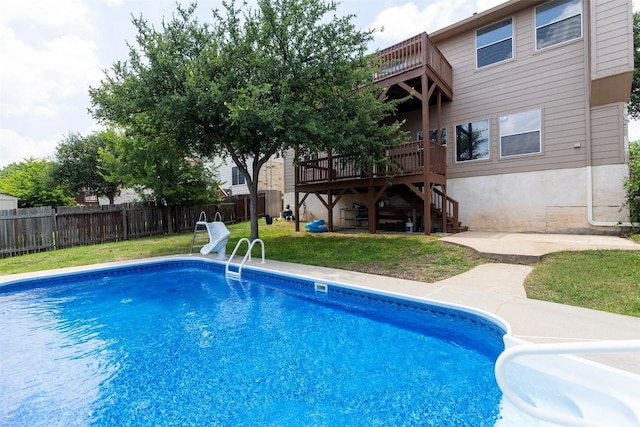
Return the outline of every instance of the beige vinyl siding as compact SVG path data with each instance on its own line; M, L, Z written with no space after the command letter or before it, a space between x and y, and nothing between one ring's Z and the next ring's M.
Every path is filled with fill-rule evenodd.
M290 148L284 155L284 193L293 193L295 190L295 167L293 164L294 154L294 150Z
M628 72L634 70L633 54L632 9L632 0L598 0L590 2L591 44L592 48L591 71L593 80L621 73Z
M624 105L621 103L592 108L591 125L592 157L592 165L597 166L620 163L624 163L624 148L623 144L624 138Z
M514 60L479 69L474 68L474 31L441 42L437 45L453 66L454 100L446 106L443 120L450 133L448 137L448 178L458 178L475 176L582 167L586 166L585 137L585 92L584 42L580 39L541 51L535 52L534 9L530 8L513 15L514 31ZM541 108L542 130L542 153L500 158L499 144L500 140L499 116ZM475 121L489 118L490 128L490 159L486 161L455 162L455 128L457 124ZM577 144L581 146L577 149L573 146Z

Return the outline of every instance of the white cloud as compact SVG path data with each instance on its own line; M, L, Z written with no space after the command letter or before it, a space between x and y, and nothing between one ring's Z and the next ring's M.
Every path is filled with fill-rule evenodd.
M0 82L2 82L2 107L4 115L17 116L34 113L43 116L52 116L57 114L68 99L86 92L87 85L98 80L100 76L100 66L97 56L97 47L90 38L93 32L90 27L86 9L80 0L60 0L53 2L46 0L27 0L18 2L3 2L0 8L0 43L3 47L0 51L0 63L5 64L0 70Z
M507 0L439 0L429 2L425 5L418 6L412 1L389 7L378 13L374 21L369 24L367 28L384 29L382 33L377 34L376 40L389 44L404 40L425 31L429 33L469 17L474 13L485 11Z
M505 3L505 0L478 0L475 2L477 7L476 8L475 12L479 12L478 13L483 11L488 10L500 4Z
M68 27L77 28L90 28L87 18L88 11L82 0L30 0L12 1L11 0L1 2L0 9L0 21L3 26L9 23L50 28Z
M37 140L21 135L16 132L9 129L0 129L0 168L5 166L11 163L18 162L31 157L38 158L47 158L54 152L56 146L59 141L55 138L42 140Z
M88 86L98 81L102 75L97 55L97 47L93 42L75 34L66 34L56 38L44 41L38 46L29 45L17 38L15 32L6 27L0 29L0 44L3 48L0 52L0 63L11 65L0 68L0 80L2 84L2 113L6 116L21 116L25 114L51 117L61 113L65 109L64 105L70 98L86 94Z

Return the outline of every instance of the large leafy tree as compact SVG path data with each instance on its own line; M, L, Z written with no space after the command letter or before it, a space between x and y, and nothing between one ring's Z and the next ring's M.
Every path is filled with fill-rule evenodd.
M141 18L132 20L138 31L137 46L130 46L128 62L116 62L99 87L90 89L94 117L123 126L141 144L166 144L172 155L230 156L243 174L250 192L251 238L258 238L257 197L258 175L263 165L273 156L295 148L296 156L328 150L350 156L364 167L383 160L384 148L400 138L398 123L387 124L382 120L394 110L394 104L378 100L379 90L371 84L374 60L365 53L373 33L357 30L352 23L353 16L335 17L336 3L322 0L257 0L257 8L238 7L234 1L224 2L224 11L213 11L211 24L200 23L194 18L195 4L185 8L178 6L177 13L158 30Z
M106 140L106 145L99 152L101 161L105 169L105 178L113 182L120 181L124 186L136 189L142 200L168 205L182 205L217 202L220 198L218 188L221 184L212 178L214 171L203 159L187 158L182 146L171 143L167 140L150 134L145 137L120 135Z
M634 51L634 70L632 82L632 89L630 101L628 109L629 115L633 118L637 119L640 118L640 12L634 12L633 17L633 29Z
M110 174L101 160L100 153L106 151L107 143L110 139L117 138L117 134L112 130L93 133L87 137L74 133L69 133L57 146L55 156L57 164L54 175L70 192L74 193L85 189L90 190L98 196L109 198L110 205L114 203L114 199L119 193L122 180Z
M53 174L56 166L54 162L33 158L29 158L22 161L13 163L0 170L0 192L14 196L19 198L18 205L22 208L49 206L53 207L74 205L75 201L72 194L56 181Z

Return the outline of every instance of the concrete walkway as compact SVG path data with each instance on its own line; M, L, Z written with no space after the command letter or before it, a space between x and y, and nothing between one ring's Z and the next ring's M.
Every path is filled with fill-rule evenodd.
M488 232L465 232L444 237L442 240L451 243L472 248L484 256L506 262L525 263L532 263L537 262L546 254L561 251L576 251L605 249L640 250L640 245L630 240L612 236L552 234L510 233Z
M640 245L619 237L603 236L519 234L466 232L445 237L441 240L475 249L486 256L503 259L509 259L520 264L501 263L483 264L463 274L433 283L418 282L340 270L271 261L259 267L308 276L314 278L416 297L464 305L484 310L500 317L510 324L513 336L533 343L640 339L640 318L620 315L536 300L528 299L522 283L533 267L524 264L551 252L570 250L611 249L640 250ZM605 354L584 356L589 359L640 375L640 354Z

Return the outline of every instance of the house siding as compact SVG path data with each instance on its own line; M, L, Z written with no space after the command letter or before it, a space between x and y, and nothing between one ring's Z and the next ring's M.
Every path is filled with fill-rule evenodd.
M595 166L610 164L625 163L624 148L624 106L620 104L614 104L605 106L592 108L591 123L592 159L592 164Z
M591 16L591 40L592 52L591 69L592 79L597 79L634 70L633 47L633 34L632 29L632 5L630 1L618 0L599 0L590 2Z
M294 156L294 150L288 150L284 155L284 178L285 182L284 187L285 194L293 193L295 190L295 168L293 164ZM292 205L294 201L289 201L285 200L285 204L287 203Z
M585 139L586 117L586 72L584 62L584 41L580 39L539 51L534 50L534 9L530 8L512 15L514 26L514 59L479 69L475 68L475 31L442 41L438 45L453 67L454 100L446 105L444 119L447 129L449 147L448 154L448 177L452 179L467 177L580 167L586 165ZM500 116L534 109L541 109L542 153L500 158ZM455 125L483 119L489 119L490 155L489 160L455 162Z
M283 158L272 158L261 168L258 183L258 191L269 190L276 190L282 193L285 191L285 170ZM242 195L249 194L249 190L246 183L244 184L233 185L233 168L235 164L232 159L229 157L224 159L220 158L214 159L214 163L216 172L216 177L222 184L222 189L231 190L231 194L236 195ZM251 161L248 167L252 167Z
M1 193L0 194L0 210L18 209L18 204L19 198Z

